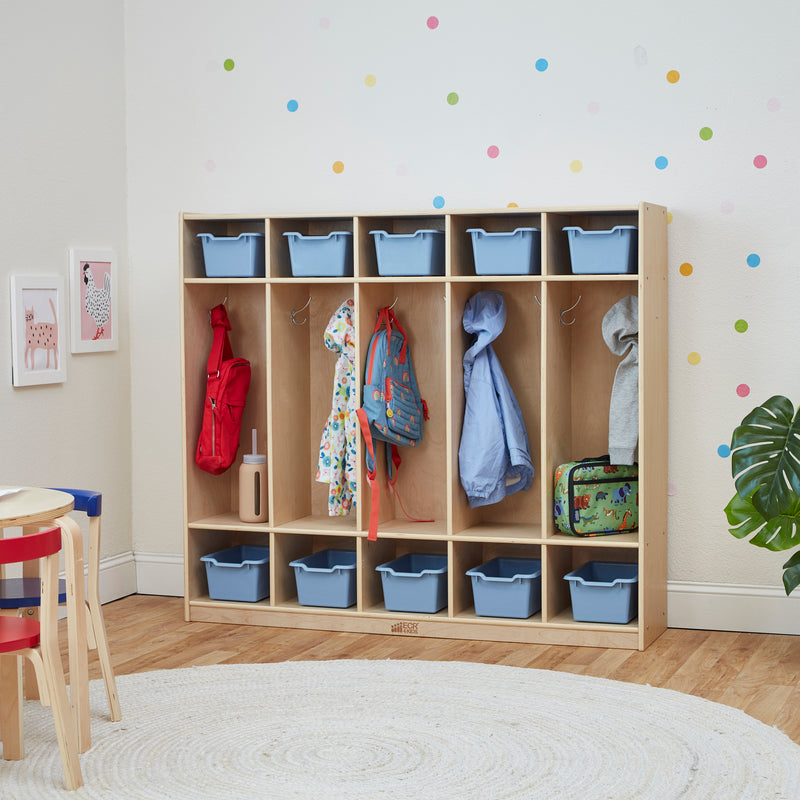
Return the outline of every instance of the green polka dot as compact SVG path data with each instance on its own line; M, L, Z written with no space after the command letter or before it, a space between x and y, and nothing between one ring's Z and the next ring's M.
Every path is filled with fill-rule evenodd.
M452 92L447 95L447 103L451 105L455 105L459 102L459 98L458 93Z
M742 333L748 330L748 323L744 319L740 319L736 321L734 326L736 331Z
M713 131L708 127L704 127L699 130L699 135L702 140L707 141L711 139L713 135Z
M231 71L233 70L235 65L234 60L229 58L225 60L223 65L225 70L227 71Z

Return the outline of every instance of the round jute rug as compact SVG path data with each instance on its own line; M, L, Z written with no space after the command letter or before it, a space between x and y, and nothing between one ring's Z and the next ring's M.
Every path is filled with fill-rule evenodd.
M50 713L35 702L25 703L26 758L19 762L0 762L0 795L3 799L204 800L305 800L397 798L402 800L609 799L755 800L800 798L800 747L779 731L729 707L672 691L558 672L456 662L338 661L211 666L119 676L123 721L109 722L102 682L92 681L93 748L81 757L85 786L73 793L65 791Z

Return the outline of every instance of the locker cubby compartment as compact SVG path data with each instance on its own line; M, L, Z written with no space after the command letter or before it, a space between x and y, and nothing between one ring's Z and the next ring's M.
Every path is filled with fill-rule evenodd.
M634 548L592 546L556 546L548 545L543 567L543 594L546 592L546 621L555 625L590 627L594 625L606 625L610 623L588 623L575 621L572 612L569 581L563 579L565 575L591 561L620 562L638 564L638 550ZM629 628L636 628L639 621L635 618L622 627Z
M279 217L269 219L267 242L269 272L268 276L274 279L281 279L285 278L300 282L305 281L335 281L348 282L352 281L352 275L341 277L295 277L292 271L288 239L283 233L295 232L305 236L327 236L331 233L341 231L353 233L353 217L295 217L289 218Z
M562 228L569 227L579 227L586 231L608 231L617 226L640 226L639 213L635 210L622 211L610 210L596 210L598 211L562 213L551 212L544 214L543 244L546 239L546 246L542 250L547 253L546 263L543 267L543 274L554 276L561 275L573 276L568 234ZM636 281L637 274L624 276L618 275L596 275L584 276L590 279L619 278L625 277L629 280Z
M251 452L252 428L257 429L259 452L266 453L268 448L266 324L266 287L229 282L224 285L205 283L192 283L185 286L183 294L183 326L186 345L183 352L186 449L187 521L191 523L210 518L229 524L239 525L238 510L238 473L243 453ZM242 419L239 450L231 468L219 475L213 475L197 467L195 456L198 437L201 429L206 393L208 359L213 339L209 318L210 309L224 301L230 324L229 338L234 356L250 360L251 378Z
M332 316L346 300L354 297L353 283L293 282L271 284L269 288L270 324L268 345L272 376L269 404L270 447L268 455L268 472L271 518L273 528L298 531L315 530L343 533L357 530L357 510L343 516L330 516L328 510L329 484L318 482L316 476L322 435L331 413L335 370L339 353L328 349L324 342L324 333ZM356 352L355 392L358 386L359 357Z
M452 534L458 538L501 539L510 537L525 541L542 537L540 455L541 445L541 318L541 283L523 281L512 285L505 282L457 282L451 286L452 311L451 316L451 403L452 449L450 457L453 468L450 490L452 495ZM491 344L519 405L527 435L534 471L531 487L506 496L500 502L472 508L461 480L459 465L459 452L466 409L463 357L474 341L474 335L466 332L463 326L463 315L468 299L482 291L498 291L502 293L506 308L506 322L503 331Z
M427 405L429 417L423 424L423 437L418 447L398 447L402 461L395 486L396 494L390 494L386 488L386 465L385 442L374 441L377 479L380 490L379 532L394 535L445 535L447 531L447 402L446 347L448 316L444 286L435 283L392 281L358 285L358 315L359 385L363 387L368 349L380 308L394 305L393 310L406 333L420 395ZM364 458L365 445L362 439L359 462L362 508L360 517L362 530L368 528L371 499ZM416 523L406 517L403 507L410 517L433 521Z
M251 545L270 546L270 533L264 532L238 530L206 529L191 531L188 540L188 547L185 555L187 572L190 576L190 586L194 587L189 596L189 601L197 601L217 603L224 603L229 601L210 600L205 562L200 557L239 545ZM248 606L269 605L269 597L255 603L248 603Z
M542 546L526 544L517 544L506 542L475 542L453 542L450 563L452 593L451 606L454 617L458 620L487 620L501 622L512 618L481 617L476 614L474 604L474 596L471 577L465 574L468 570L478 567L495 558L509 558L542 559ZM542 610L523 620L515 619L514 622L535 623L542 623Z
M541 239L542 217L541 213L516 213L494 214L477 213L475 214L455 214L449 217L448 239L449 243L451 274L453 278L468 278L475 280L497 281L502 279L518 281L527 278L539 279L542 267L541 256L536 266L540 270L529 275L512 274L490 276L486 275L477 275L476 270L472 239L469 229L482 229L489 233L512 233L519 228L539 228Z
M301 605L298 600L295 568L290 566L291 561L309 556L327 549L352 550L357 552L357 541L354 536L313 534L292 534L274 533L270 556L272 589L271 593L274 605L279 606L283 609L314 611L331 611L335 610L324 607ZM349 608L335 608L336 613L354 613L358 610L356 605ZM359 579L356 574L356 585Z
M257 233L265 235L266 225L265 218L232 217L228 218L206 218L199 215L186 215L183 222L182 237L183 261L183 280L194 280L201 279L221 283L251 281L263 282L265 278L206 278L202 241L197 237L202 233L208 233L218 237L236 237L243 233Z
M361 552L359 563L362 568L361 579L361 597L359 605L364 612L384 614L392 617L405 615L413 612L388 611L385 606L381 573L375 568L408 554L434 554L447 557L448 551L447 542L443 540L383 537L379 532L378 540L374 542L364 539L360 539ZM447 607L435 613L419 614L427 618L447 617L448 611ZM452 568L448 558L448 574ZM449 579L449 574L443 577Z
M378 261L374 236L369 232L374 231L384 231L393 235L409 235L421 230L433 230L445 232L445 215L395 216L387 215L383 216L360 216L356 218L356 238L355 245L358 276L366 279L377 278L387 281L395 281L399 280L418 281L426 276L390 276L380 277L378 269ZM443 276L437 276L433 279L444 280Z

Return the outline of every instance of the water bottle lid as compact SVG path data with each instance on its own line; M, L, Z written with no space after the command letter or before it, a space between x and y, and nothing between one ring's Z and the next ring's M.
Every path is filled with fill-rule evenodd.
M250 454L244 454L242 458L244 464L266 464L266 454Z

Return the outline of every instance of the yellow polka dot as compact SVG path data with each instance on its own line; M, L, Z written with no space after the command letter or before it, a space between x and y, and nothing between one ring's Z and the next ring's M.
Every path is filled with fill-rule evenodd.
M677 83L680 79L680 75L679 71L675 70L671 70L666 74L667 81L673 84Z
M517 203L513 202L511 202L507 204L508 209L509 208L517 208L519 207Z
M334 161L332 168L335 174L339 174L343 172L344 166L343 162L339 161Z
M583 163L579 160L573 160L570 164L570 170L574 173L579 173L583 168Z
M364 82L366 86L371 87L376 86L376 76L372 74L368 74L365 78Z
M693 265L687 262L683 262L680 266L679 270L682 276L688 276L692 274L693 270Z
M695 365L699 364L701 360L701 355L697 352L689 352L687 359L690 364Z
M668 211L666 217L667 215L667 224L671 224L673 220L673 213Z

